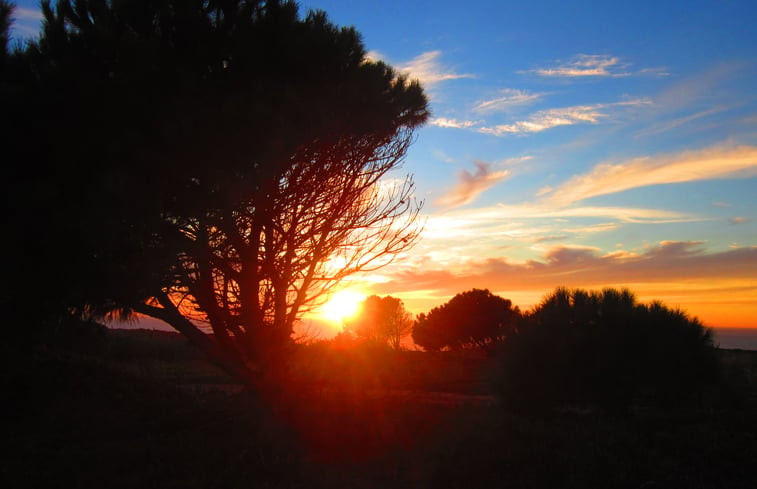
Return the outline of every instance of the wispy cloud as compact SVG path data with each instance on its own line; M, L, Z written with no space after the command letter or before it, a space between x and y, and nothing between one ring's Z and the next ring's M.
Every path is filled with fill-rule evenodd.
M474 74L463 74L457 73L450 68L446 67L439 61L442 54L441 50L435 50L423 53L409 61L398 65L398 69L403 72L408 73L411 78L417 79L427 86L432 86L444 81L469 78L475 78Z
M437 200L436 205L447 207L455 207L469 203L475 199L480 194L510 176L511 172L507 169L503 169L498 171L492 171L492 164L481 161L474 161L476 170L472 173L465 169L458 173L458 184L451 190Z
M432 155L437 159L446 163L453 164L457 162L457 160L442 150L442 149L437 148L432 151Z
M498 161L497 164L505 166L513 167L525 162L532 160L534 156L528 155L523 156L507 158Z
M573 217L594 218L607 218L616 219L623 222L632 223L662 224L678 222L689 222L701 220L701 218L694 215L687 214L661 209L606 206L583 206L566 208L550 205L543 207L541 213L537 212L533 213L534 218L542 217L569 218Z
M480 238L484 236L495 236L505 233L509 236L513 236L512 230L526 227L532 230L536 228L534 220L547 221L550 225L539 230L538 234L532 234L530 238L547 234L565 233L564 224L556 226L555 222L562 219L578 218L600 220L605 223L609 222L658 224L677 222L689 222L702 219L694 215L659 209L620 207L572 207L530 204L508 205L501 204L492 206L469 209L456 209L430 215L424 231L424 243L430 247L438 245L446 246L450 239L460 240L462 244L471 243L471 238Z
M640 252L621 250L605 253L593 247L558 246L544 247L540 258L519 263L503 258L472 260L455 269L424 267L394 272L385 283L376 285L376 293L408 293L421 290L427 296L447 297L464 290L484 287L513 298L512 292L526 296L525 291L533 291L529 296L536 297L558 286L595 288L609 286L627 286L634 290L648 294L674 295L676 290L685 290L685 296L692 297L692 291L700 290L710 301L719 300L725 303L734 301L733 290L740 290L739 297L757 296L757 247L738 248L719 252L707 252L700 242L665 241ZM694 304L700 302L701 297L693 296Z
M527 120L519 121L509 124L504 124L488 127L479 127L478 132L500 136L511 134L517 134L536 133L556 127L586 123L597 123L601 119L609 117L606 108L650 105L651 101L647 99L630 100L606 104L583 105L560 108L548 109L536 112L530 116Z
M616 164L600 164L587 174L575 176L553 192L549 198L553 203L565 205L593 197L615 193L630 189L652 185L757 175L757 147L749 146L732 147L728 146L716 146L702 150L663 156L638 158Z
M663 122L654 124L647 128L636 133L636 137L643 137L657 135L679 127L693 121L727 110L727 107L719 106L702 111L697 112L686 116Z
M581 234L594 233L605 232L617 229L619 224L614 222L610 222L608 223L600 223L595 225L579 227L567 228L563 228L564 231L576 234Z
M701 72L681 78L655 97L656 107L665 112L670 113L689 110L693 107L699 107L705 110L714 106L733 105L738 103L727 95L735 94L726 88L730 82L741 78L745 76L744 71L747 65L742 62L727 61L729 62L720 62ZM724 102L713 102L716 101L727 100Z
M608 55L586 54L577 54L567 61L559 62L556 66L519 71L520 74L536 74L541 76L570 78L589 77L622 77L635 75L668 76L668 72L665 68L657 67L645 68L635 71L629 70L631 64L623 61L618 57Z
M507 88L500 90L500 96L495 98L482 101L476 104L472 110L481 113L504 111L516 106L520 106L532 103L543 97L544 93L533 93L526 90L520 90Z
M607 55L598 55L578 54L566 62L561 63L553 67L522 71L521 73L534 73L542 76L557 77L616 77L630 75L624 70L628 67L628 63L622 63L620 58Z
M731 218L728 220L733 224L741 224L749 222L751 220L747 217L739 216Z
M42 21L44 17L40 9L32 9L20 7L16 7L14 10L14 17L20 20Z
M468 128L473 127L480 123L480 121L463 120L459 120L452 118L435 118L430 121L431 125L444 128Z
M426 256L428 262L421 266L416 263L394 268L392 274L404 270L431 270L435 268L453 270L466 270L470 262L506 252L511 259L531 259L535 253L543 254L554 247L539 246L555 242L573 248L586 242L595 233L612 232L626 223L655 224L689 222L703 219L694 215L659 209L608 207L572 207L520 204L438 210L427 216L422 243L415 255L417 260ZM624 251L620 245L613 250L616 258L622 257L629 258L634 251ZM458 199L462 202L466 197L464 187L461 183ZM552 287L561 283L558 279L547 287ZM471 183L471 195L478 188ZM482 187L488 183L483 179ZM483 281L476 286L484 286ZM419 285L417 291L425 287Z
M540 243L554 241L562 241L568 238L570 236L566 235L549 235L545 236L539 236L531 239L535 243Z
M607 116L599 110L601 106L595 105L593 106L577 106L544 110L535 113L527 120L513 122L515 123L498 125L491 127L482 127L478 130L483 133L499 136L510 134L536 133L559 126L572 125L579 123L597 123L599 119Z
M697 242L665 241L641 253L617 252L606 254L593 247L573 247L559 245L545 248L540 259L517 263L501 258L469 261L460 271L449 270L445 271L429 268L403 271L397 274L385 285L399 291L418 289L443 291L450 294L473 287L488 287L494 290L526 288L537 288L546 291L560 284L577 287L593 286L616 283L625 284L656 282L666 282L685 279L723 277L723 270L731 270L727 276L732 279L753 279L757 274L757 248L739 248L721 252L709 253Z
M650 68L645 68L638 70L637 74L642 75L646 75L662 77L670 76L670 72L668 68L662 67L652 67Z

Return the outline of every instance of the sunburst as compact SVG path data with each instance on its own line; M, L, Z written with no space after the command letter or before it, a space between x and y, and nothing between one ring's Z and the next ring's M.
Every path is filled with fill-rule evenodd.
M352 290L344 289L332 295L328 302L321 307L321 315L326 319L341 324L346 320L355 315L358 311L361 302L366 298L365 294Z

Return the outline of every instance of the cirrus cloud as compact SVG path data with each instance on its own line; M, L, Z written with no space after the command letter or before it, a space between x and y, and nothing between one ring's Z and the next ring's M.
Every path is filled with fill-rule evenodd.
M556 66L519 71L520 74L527 74L531 73L547 77L579 78L584 77L622 77L634 75L642 75L665 76L669 75L667 70L660 67L644 68L634 72L628 70L630 63L622 61L619 57L603 54L577 54L567 61L559 62Z
M428 123L431 125L444 128L469 128L475 126L480 122L468 120L459 120L452 118L439 118L434 118Z
M749 222L750 220L749 218L742 216L736 216L738 217L733 217L729 219L729 222L733 224L743 224Z
M629 65L621 62L620 58L607 55L597 55L577 54L568 61L551 68L542 68L520 72L523 73L534 73L542 76L557 77L571 77L608 76L617 77L630 75L623 70Z
M616 193L635 188L653 185L757 175L757 146L737 146L719 145L699 150L663 156L637 158L615 164L601 164L594 167L589 173L575 176L551 193L549 199L552 203L565 205L598 196Z
M634 107L650 105L651 101L647 99L635 99L603 104L583 105L542 110L534 113L526 120L486 127L479 127L478 132L499 136L514 134L536 133L560 126L566 126L584 123L597 123L602 119L607 118L611 115L605 109L620 107Z
M443 53L439 50L435 50L422 53L409 61L398 65L399 70L406 73L412 78L417 79L427 86L432 86L444 81L469 78L475 78L474 74L463 74L457 73L453 70L442 65L439 59Z
M516 106L520 106L532 103L542 98L545 94L541 93L532 93L527 90L507 89L501 89L498 97L481 101L474 106L473 110L480 113L490 112L503 111Z

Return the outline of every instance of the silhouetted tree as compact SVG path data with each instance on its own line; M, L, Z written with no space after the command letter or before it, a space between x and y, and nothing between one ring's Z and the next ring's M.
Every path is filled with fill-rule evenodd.
M512 306L511 301L493 294L488 290L472 289L472 290L458 294L445 304L433 309L427 314L418 315L412 334L414 342L425 349L434 351L447 347L455 349L490 346L502 340L511 333L520 315L519 308Z
M403 302L399 299L390 296L382 297L373 295L366 298L360 305L359 311L355 318L347 324L347 330L351 331L359 338L382 344L388 344L397 351L401 348L401 342L411 331L413 325L412 316L405 310Z
M358 33L353 28L337 28L319 11L300 19L295 2L229 0L130 2L60 2L54 7L43 1L43 35L23 53L25 68L3 91L16 97L2 124L10 127L8 201L18 238L15 246L27 259L13 274L21 291L12 295L15 304L47 303L43 309L88 314L134 311L164 320L183 333L229 371L247 380L284 365L280 357L289 342L294 322L342 278L355 272L380 267L416 242L418 203L412 198L413 184L409 178L394 187L378 185L381 178L401 163L416 128L429 116L422 88L383 63L368 61ZM35 297L23 297L27 289L38 292ZM197 326L204 322L212 336Z
M634 402L666 403L691 400L716 378L718 369L710 331L697 320L678 310L672 310L657 302L647 305L638 303L631 291L611 289L595 292L558 288L527 314L518 332L504 346L503 357L504 395L509 402L526 407L546 409L572 403L597 405L612 410L625 410Z

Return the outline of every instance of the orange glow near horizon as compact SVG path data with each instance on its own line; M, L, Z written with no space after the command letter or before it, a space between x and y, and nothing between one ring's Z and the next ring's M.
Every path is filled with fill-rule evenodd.
M634 287L633 285L628 288L635 293L639 302L647 303L657 299L672 308L679 308L693 317L697 317L705 326L716 328L757 328L757 298L749 294L741 295L725 292L712 293L708 298L690 291L683 293L671 291L667 293L662 293L658 290L647 290L647 287ZM406 294L388 294L401 298L408 310L414 314L425 312L448 301L452 296L443 298L424 294L404 293ZM491 289L493 293L509 299L524 312L537 305L550 290L540 291L523 290L517 291L498 291ZM582 288L590 290L603 288L588 286Z
M635 294L639 302L646 303L657 300L672 308L680 308L691 316L696 317L707 327L720 328L757 328L757 289L752 288L751 281L725 279L717 280L710 280L672 282L585 284L567 284L568 288L581 288L589 290L599 290L606 287L621 288L628 288ZM459 290L455 293L431 289L393 292L385 286L379 291L372 291L370 282L361 284L361 289L381 296L390 295L401 299L407 310L413 314L424 313L449 301L456 293L463 292L473 287L489 289L494 293L510 300L524 312L532 308L555 288L547 287L498 289L497 284L473 284L461 281Z

